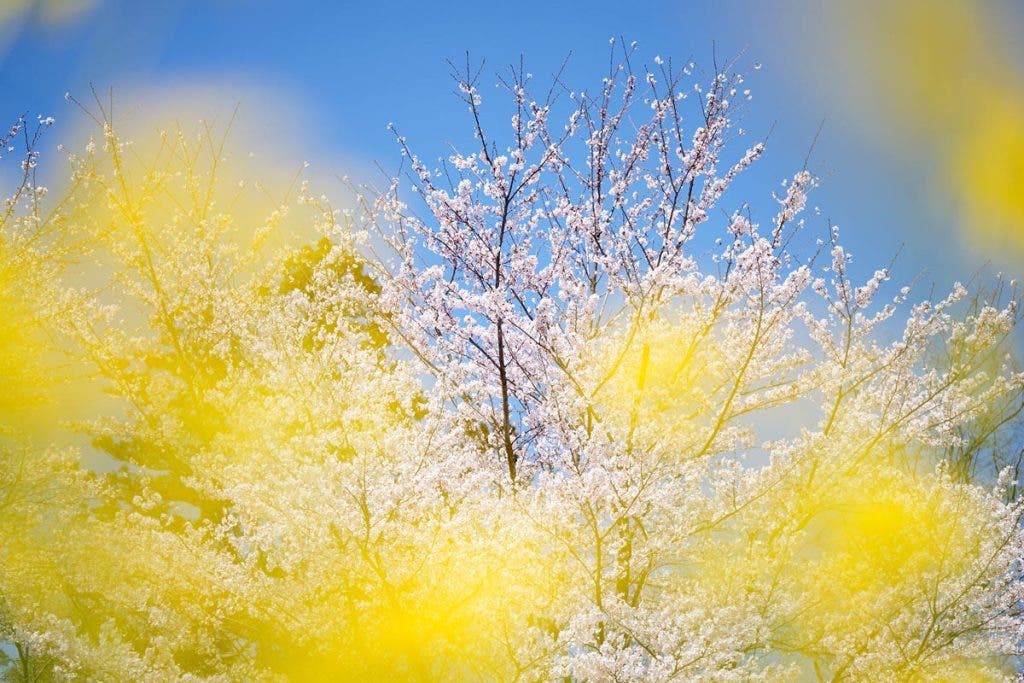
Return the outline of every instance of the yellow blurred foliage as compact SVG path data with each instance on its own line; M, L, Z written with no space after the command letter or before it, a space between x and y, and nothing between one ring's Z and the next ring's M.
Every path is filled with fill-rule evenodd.
M997 3L974 0L907 0L899 2L873 1L834 5L839 43L845 50L844 68L864 63L875 80L858 93L855 106L874 129L892 143L913 145L927 162L932 154L940 167L933 177L938 184L935 202L950 198L949 207L956 212L967 242L995 254L1024 254L1024 72L1014 58L1002 9Z
M662 314L623 325L621 329L595 340L591 372L595 372L593 403L606 428L641 452L655 447L656 443L669 441L674 452L680 454L687 453L704 426L705 413L711 406L711 395L722 386L725 359L714 339L708 336L697 315L681 315L679 311L664 310Z
M969 120L961 135L956 135L950 151L950 185L961 192L963 208L979 238L996 248L1005 245L1010 238L1019 249L1024 243L1024 91L1009 93L997 90L977 98L976 105L980 115Z

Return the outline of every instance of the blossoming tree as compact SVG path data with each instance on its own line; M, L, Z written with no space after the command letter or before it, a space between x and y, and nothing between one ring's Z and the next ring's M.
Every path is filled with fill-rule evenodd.
M633 47L613 47L614 60L595 92L572 91L558 75L539 98L522 66L498 80L512 102L511 127L493 137L474 70L454 71L472 129L469 146L432 168L399 136L407 170L378 192L362 186L342 211L296 184L256 215L225 166L223 144L210 128L169 134L138 155L100 110L101 144L72 159L72 188L48 215L29 176L8 207L30 206L3 224L5 270L25 279L47 270L25 315L54 342L45 358L21 333L4 333L5 357L50 379L74 366L113 398L86 402L74 420L48 419L49 430L8 429L0 501L5 513L0 613L11 659L6 675L109 679L454 680L1002 680L1016 671L1022 632L1018 425L1024 381L1011 356L1017 309L1014 291L970 294L958 284L949 295L912 304L909 287L888 294L888 268L858 281L836 230L809 241L801 216L816 179L803 169L786 182L774 215L761 217L727 192L765 147L744 147L733 117L745 94L742 77L723 67L693 86L695 68L661 60L638 71ZM81 465L51 442L60 430L87 435L105 464Z

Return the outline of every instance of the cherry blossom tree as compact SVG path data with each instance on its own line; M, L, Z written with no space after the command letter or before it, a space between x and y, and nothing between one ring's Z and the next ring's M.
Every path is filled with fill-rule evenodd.
M1024 378L1012 356L1018 297L1010 284L917 300L911 288L893 288L891 266L861 272L833 229L803 217L816 177L804 167L784 183L767 215L732 197L732 182L764 152L736 123L750 92L732 63L704 71L657 57L648 69L633 46L612 45L609 68L594 90L574 90L560 71L539 93L522 63L497 78L512 111L496 130L484 103L482 69L452 67L469 122L465 144L432 167L396 132L404 169L379 189L363 186L339 209L300 178L275 192L250 182L213 126L168 129L152 144L127 138L101 101L92 109L98 139L69 154L72 183L51 207L31 176L37 156L30 143L23 180L1 225L4 301L12 312L1 358L9 386L84 393L73 413L54 396L40 396L29 420L4 416L0 600L7 678L243 680L1003 680L1017 671L1022 630L1018 423ZM36 297L18 302L13 281L32 282Z
M542 98L529 95L531 76L520 66L499 79L514 108L507 142L500 143L485 130L478 74L468 67L454 73L474 131L474 144L433 170L398 136L422 210L407 207L397 179L373 205L397 257L386 281L396 329L435 380L456 422L493 457L497 492L520 489L543 511L526 511L533 523L564 547L572 570L568 611L548 622L555 665L544 674L607 680L803 674L864 678L925 676L947 667L986 667L1015 652L1017 504L1002 505L952 471L976 460L976 451L1019 413L1021 376L1011 359L1009 337L1017 320L1016 295L975 298L965 313L952 313L968 293L960 286L940 302L912 305L900 331L895 316L911 294L903 288L887 303L876 303L890 273L880 268L858 285L848 273L852 262L834 229L801 256L797 252L808 192L817 181L805 168L786 183L775 215L762 231L747 204L724 209L724 224L714 216L730 183L764 151L761 143L730 152L739 136L732 119L746 94L742 77L717 69L706 87L687 85L692 69L655 58L655 69L635 73L631 46L612 62L596 93L574 92L557 77ZM1000 531L985 540L955 521L966 508L1001 518ZM1004 602L986 617L973 614L961 595L995 588ZM798 415L791 437L759 443L758 432L784 414ZM952 557L976 559L966 584ZM1001 580L987 573L1001 556ZM817 571L821 584L801 583ZM1004 469L1002 486L1016 477Z

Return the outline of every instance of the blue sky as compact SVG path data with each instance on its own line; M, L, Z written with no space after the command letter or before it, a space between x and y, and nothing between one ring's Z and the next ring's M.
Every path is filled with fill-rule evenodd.
M842 226L845 241L866 271L887 263L901 244L905 247L897 268L902 281L921 273L942 285L955 278L966 278L993 254L967 250L956 229L957 218L929 180L935 160L927 146L899 145L900 125L886 126L888 138L873 134L885 113L883 92L873 92L873 85L882 75L870 61L869 44L840 51L830 42L847 29L819 3L786 0L778 2L458 2L244 2L240 0L181 2L99 0L65 21L47 21L39 8L26 10L0 29L0 116L11 119L23 111L57 116L58 126L49 137L55 146L84 116L64 101L65 90L86 98L90 82L130 105L134 93L202 82L229 106L240 101L243 118L289 102L288 112L264 133L268 140L288 137L298 157L317 159L315 170L333 174L348 173L347 166L394 168L400 158L385 125L392 120L424 156L438 156L449 141L465 148L470 144L463 109L454 96L445 60L486 59L489 74L525 55L527 66L541 80L573 52L566 80L583 88L595 84L606 68L610 35L637 41L648 62L657 54L710 64L713 52L721 59L744 52L741 65L764 64L749 80L754 94L742 125L757 139L772 131L766 156L727 199L728 209L747 200L766 218L772 211L770 192L800 167L821 121L826 122L809 166L824 179L811 201L823 211L808 227L824 235L825 218ZM1024 58L1022 12L1009 1L992 0L982 6L998 10L1008 59ZM1013 259L999 266L1017 268Z

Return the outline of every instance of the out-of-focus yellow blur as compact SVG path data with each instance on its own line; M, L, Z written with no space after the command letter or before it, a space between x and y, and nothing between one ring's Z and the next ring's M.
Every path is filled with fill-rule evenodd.
M867 125L884 139L883 144L905 146L904 152L926 163L938 163L933 176L935 201L946 203L965 233L966 243L994 254L1024 253L1024 71L1013 53L1003 5L979 0L902 0L835 3L834 23L838 49L845 70L867 72L871 77L849 99ZM859 80L839 74L836 80L841 83Z

